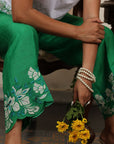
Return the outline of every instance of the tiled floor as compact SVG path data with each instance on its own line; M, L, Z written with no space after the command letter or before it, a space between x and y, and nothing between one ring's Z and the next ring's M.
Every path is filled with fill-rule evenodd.
M23 142L23 144L67 144L67 136L62 135L57 132L55 127L56 125L56 121L58 120L62 120L63 117L67 110L67 102L60 103L58 100L57 102L50 106L51 107L46 108L45 112L40 116L32 121L31 125L24 131L22 136ZM96 138L93 144L99 144L98 138L100 133L103 128L104 125L102 116L101 115L97 106L96 105L92 105L89 115L89 121L90 125L94 130L96 134ZM3 106L3 102L0 102L0 144L4 144L4 123Z

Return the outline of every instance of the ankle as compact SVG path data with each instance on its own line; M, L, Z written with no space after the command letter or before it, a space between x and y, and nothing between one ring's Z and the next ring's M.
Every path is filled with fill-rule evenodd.
M105 128L104 128L101 133L100 137L101 141L102 139L105 143L106 139L106 134L107 136L106 132Z

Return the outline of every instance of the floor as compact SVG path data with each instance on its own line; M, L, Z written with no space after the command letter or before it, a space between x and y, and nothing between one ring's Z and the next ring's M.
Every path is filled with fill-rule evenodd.
M70 102L71 98L72 97L69 97L71 93L67 92L58 92L54 91L52 92L55 98L55 103L46 109L44 113L40 116L32 121L31 125L22 133L22 139L23 143L21 144L67 144L67 136L63 135L58 133L56 129L56 121L58 120L62 120L63 117L67 110L68 103ZM93 104L90 111L89 116L89 124L94 130L96 134L96 137L94 142L92 143L95 144L100 144L99 141L99 137L100 133L103 128L104 124L102 116L99 111L98 106L95 104ZM0 104L0 144L4 144L4 115L3 106L3 102L1 99ZM62 97L64 97L63 99L59 99ZM57 97L58 94L58 99Z

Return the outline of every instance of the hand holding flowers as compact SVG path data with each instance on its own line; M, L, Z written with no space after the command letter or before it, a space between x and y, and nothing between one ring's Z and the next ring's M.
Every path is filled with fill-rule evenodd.
M81 144L87 144L88 140L89 138L90 140L90 131L86 128L87 120L87 119L83 117L84 113L84 109L79 102L80 101L76 101L70 108L68 112L66 114L62 122L58 121L57 120L57 125L56 127L60 133L68 132L69 138L69 140L68 141L72 143L76 143L77 141L81 141Z

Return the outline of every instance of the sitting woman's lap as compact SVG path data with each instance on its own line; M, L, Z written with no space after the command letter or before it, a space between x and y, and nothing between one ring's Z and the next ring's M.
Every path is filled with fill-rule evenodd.
M64 38L52 35L46 34L41 32L37 32L33 27L25 24L18 23L14 23L11 16L3 14L0 13L0 51L2 55L0 56L4 57L8 49L12 47L13 43L16 46L13 46L14 50L16 49L16 53L18 53L18 50L21 51L20 57L15 58L16 62L18 58L27 59L21 64L25 65L28 62L27 66L31 64L36 66L37 64L37 60L39 47L44 50L48 52L53 54L68 64L76 66L79 65L81 66L82 62L82 43L81 41L67 38ZM94 90L94 94L93 95L96 100L98 103L105 118L114 114L114 104L113 100L114 98L114 94L113 89L114 85L113 80L114 82L114 60L113 56L114 52L114 36L112 32L107 28L105 28L105 38L99 46L98 51L94 72L97 78L97 82L93 85ZM75 17L68 14L61 20L61 21L69 23L75 25L81 25L83 21L82 22L82 18ZM29 58L31 58L31 54L33 54L35 58L34 60L30 61L29 62ZM29 53L27 52L26 58L24 54L23 56L23 51L28 51L29 48ZM11 55L14 55L13 51ZM8 55L6 61L8 61ZM22 65L20 64L19 64L20 67ZM4 69L7 70L7 68Z

